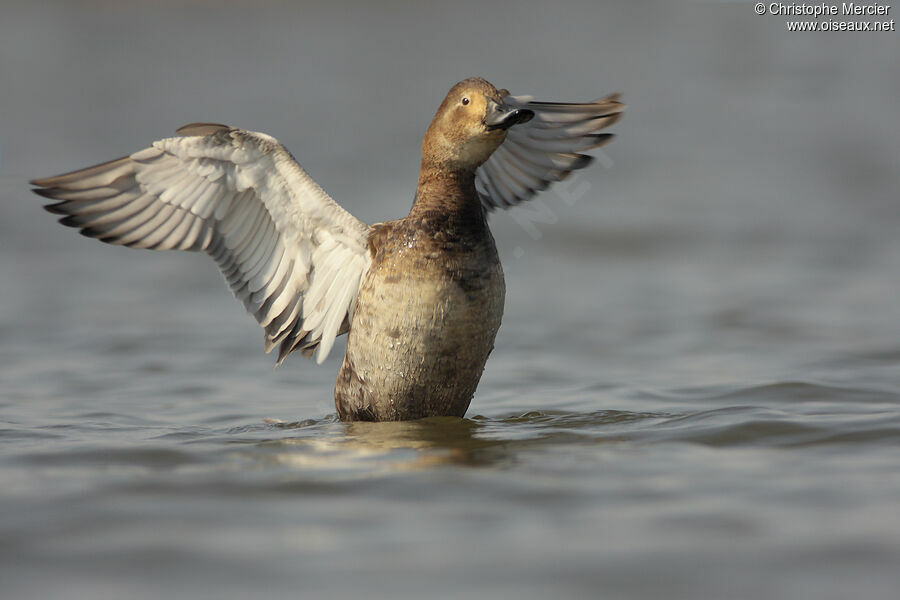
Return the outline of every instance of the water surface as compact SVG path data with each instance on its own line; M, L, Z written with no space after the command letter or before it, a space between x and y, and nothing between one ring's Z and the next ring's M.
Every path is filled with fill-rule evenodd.
M0 593L5 598L471 597L700 598L895 598L900 585L900 144L898 34L787 33L777 18L756 17L747 3L524 3L512 14L504 5L331 4L326 8L279 2L172 5L122 2L10 3L0 19L3 124L0 130ZM549 192L543 221L527 208L491 217L507 276L507 308L497 345L467 417L394 424L342 424L334 416L331 393L343 345L320 367L296 356L274 372L257 327L230 296L208 258L106 247L58 226L26 190L29 178L70 170L128 153L192 120L221 121L277 135L335 198L367 223L401 216L411 203L420 137L445 91L458 79L478 74L513 90L552 100L585 99L621 90L630 107L600 165L575 178L565 193Z

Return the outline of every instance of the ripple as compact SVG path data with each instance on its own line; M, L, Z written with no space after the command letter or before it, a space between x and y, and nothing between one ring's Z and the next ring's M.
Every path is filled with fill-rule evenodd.
M131 448L104 448L71 450L64 452L27 453L19 456L18 460L23 463L35 466L102 466L134 466L152 469L165 469L207 462L207 458L199 454L187 452L169 447L145 447Z
M0 430L0 440L7 442L14 440L27 440L31 441L38 440L53 440L62 438L64 436L50 432L31 429L14 429L4 428Z
M900 397L896 391L862 387L854 387L810 381L778 381L748 385L728 385L693 388L679 388L666 392L651 392L647 394L662 399L685 400L685 399L710 401L721 400L744 400L755 399L767 401L785 401L789 402L806 401L839 402L855 401L860 402L888 402L896 405Z
M587 413L562 411L530 411L521 415L496 419L497 422L512 424L531 424L535 425L544 424L562 426L582 427L591 426L600 426L612 424L627 423L670 416L665 413L621 411L617 410L601 410Z

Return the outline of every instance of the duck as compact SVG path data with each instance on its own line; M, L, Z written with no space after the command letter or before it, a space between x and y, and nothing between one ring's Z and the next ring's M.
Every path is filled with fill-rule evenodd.
M333 391L337 416L344 421L392 421L465 416L494 345L504 311L505 283L497 248L488 225L489 213L521 204L594 160L587 152L611 142L613 134L601 131L620 120L625 107L617 93L586 103L541 102L497 88L481 77L471 77L453 85L438 108L423 138L418 183L408 216L368 226L347 212L317 184L282 144L269 135L215 123L192 123L128 156L72 172L31 181L35 193L54 202L44 206L63 224L104 243L142 249L205 252L216 262L232 292L264 330L266 353L278 348L276 367L295 351L323 363L338 336L347 334L346 350Z

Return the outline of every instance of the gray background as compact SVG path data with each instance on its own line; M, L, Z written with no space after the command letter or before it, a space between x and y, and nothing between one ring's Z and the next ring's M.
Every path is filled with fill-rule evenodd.
M900 234L900 40L897 33L787 32L784 17L755 15L749 2L294 3L286 2L4 2L0 10L0 568L3 597L368 597L893 598L900 583L900 476ZM630 107L598 164L572 180L576 202L552 190L544 195L544 221L529 206L491 217L509 289L504 323L467 421L346 427L334 420L331 392L343 345L320 367L295 357L273 373L257 327L232 298L207 257L109 248L59 227L27 190L26 180L75 169L135 151L190 121L218 121L275 135L326 190L353 214L369 223L405 215L413 196L421 136L449 86L473 74L537 99L578 102L619 90Z

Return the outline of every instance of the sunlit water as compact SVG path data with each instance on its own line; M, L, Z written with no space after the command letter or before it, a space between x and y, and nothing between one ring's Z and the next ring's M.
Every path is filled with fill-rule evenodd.
M518 9L465 5L307 8L276 3L181 9L119 3L10 4L0 21L4 116L0 139L0 597L7 598L439 597L444 598L896 598L900 583L900 126L897 34L788 34L777 18L756 17L744 3L536 4ZM321 367L296 356L274 372L258 331L205 257L131 251L103 246L56 225L24 181L119 156L192 120L220 120L278 135L335 198L368 223L401 216L411 201L419 140L446 87L473 73L549 100L584 99L620 89L631 107L601 165L574 180L568 195L546 194L553 222L536 222L527 210L491 217L508 281L507 309L497 345L466 419L435 419L412 423L344 424L335 419L331 393L343 345Z

